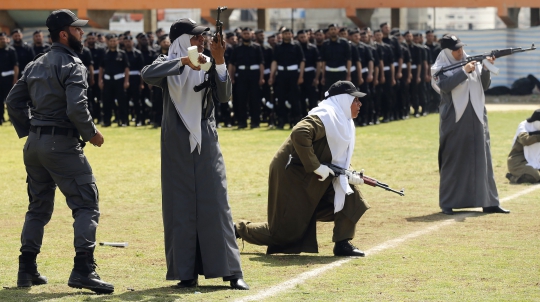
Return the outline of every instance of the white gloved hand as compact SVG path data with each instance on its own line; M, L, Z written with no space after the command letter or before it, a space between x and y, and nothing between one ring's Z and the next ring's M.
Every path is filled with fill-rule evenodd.
M319 181L324 181L330 174L335 176L334 172L327 166L325 165L321 165L313 172L319 176Z
M359 176L361 175L355 174L352 174L348 175L348 183L354 185L360 185L364 184L364 180Z
M285 106L289 109L293 108L292 107L288 100L285 101Z

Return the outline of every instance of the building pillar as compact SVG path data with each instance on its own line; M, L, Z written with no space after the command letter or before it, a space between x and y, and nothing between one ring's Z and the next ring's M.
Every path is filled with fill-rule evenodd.
M144 32L155 32L157 28L157 11L156 9L153 9L149 10L144 10L143 12Z
M530 8L530 26L540 26L540 8Z
M520 9L521 8L514 8L498 7L497 13L500 19L506 24L507 28L517 28L518 26L518 17Z
M371 26L371 18L374 12L374 9L360 9L352 8L348 7L347 9L346 7L346 15L356 26L360 28L369 27Z
M0 31L6 32L9 36L11 30L17 27L17 24L9 14L7 10L0 10Z
M399 28L400 26L400 9L398 8L391 8L391 17L390 28Z
M270 18L268 9L257 9L257 25L258 29L261 29L266 31L270 30Z

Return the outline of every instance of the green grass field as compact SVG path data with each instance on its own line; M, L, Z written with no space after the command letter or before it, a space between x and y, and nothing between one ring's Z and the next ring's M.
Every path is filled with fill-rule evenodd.
M403 197L375 188L363 186L363 193L372 207L358 223L354 244L365 250L449 219L455 222L422 236L406 241L395 247L347 263L267 300L276 301L540 301L540 223L539 190L504 203L504 207L513 211L510 215L475 213L450 217L439 213L438 202L439 179L437 161L438 139L438 115L358 129L353 165L397 189L405 187L407 196ZM338 259L332 255L331 223L318 224L319 254L265 256L265 248L238 241L245 277L252 289L248 292L228 290L228 284L218 279L200 280L199 288L183 290L174 288L175 282L166 281L160 191L160 131L149 128L102 128L106 143L102 148L86 147L85 152L93 168L100 192L101 221L98 230L98 241L129 241L129 248L96 247L97 271L104 280L114 283L116 289L114 295L98 296L88 291L69 288L67 282L72 266L73 253L72 217L62 194L57 190L56 209L46 229L42 251L38 258L39 271L49 278L49 284L28 289L16 289L17 260L20 234L28 201L22 157L23 140L18 140L13 128L7 123L0 127L0 187L2 207L0 214L0 301L172 301L177 300L196 301L233 300L255 294L308 271ZM290 132L262 129L251 130L219 129L220 141L226 163L230 203L235 220L265 221L268 167L274 153ZM489 112L493 161L500 198L505 198L529 187L524 185L510 185L504 176L506 172L506 159L518 123L530 115L530 111Z

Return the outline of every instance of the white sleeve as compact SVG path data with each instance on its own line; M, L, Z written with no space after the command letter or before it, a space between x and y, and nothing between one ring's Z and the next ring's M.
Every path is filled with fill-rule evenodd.
M227 73L226 64L222 64L218 65L216 63L216 71L218 75L220 80L223 82L225 82L227 78Z

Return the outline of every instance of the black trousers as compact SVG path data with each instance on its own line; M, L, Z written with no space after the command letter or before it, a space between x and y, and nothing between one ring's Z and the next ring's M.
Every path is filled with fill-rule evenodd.
M97 119L98 123L102 118L101 99L102 101L101 90L99 87L98 80L99 82L99 74L94 74L94 85L90 86L88 90L88 96L89 110L91 114L93 119Z
M308 72L304 72L304 81L300 87L301 91L300 104L301 111L300 115L303 117L308 114L306 113L315 107L317 107L319 99L318 90L316 86L313 86L313 82L315 78L316 72L314 71L310 71Z
M262 102L262 112L263 120L264 122L268 122L269 125L274 125L275 123L275 118L274 109L268 108L266 105L267 102L273 105L275 105L273 98L273 87L271 87L268 83L268 79L269 81L270 74L269 73L264 75L264 77L265 83L264 83L261 88L262 96L261 104Z
M143 108L141 102L142 91L140 90L141 78L139 75L131 75L129 79L130 85L126 92L126 96L127 100L133 103L133 107L131 111L132 115L136 122L137 123L144 121L143 116Z
M300 106L300 91L298 83L298 79L299 75L298 71L294 70L292 71L279 71L276 77L276 82L274 88L276 100L276 110L278 121L278 128L282 128L288 119L288 112L291 126L292 127L301 119ZM287 100L291 107L289 111L286 105Z
M363 84L359 86L359 90L367 95L360 99L362 105L360 109L360 112L356 121L358 125L363 126L368 125L372 118L373 112L373 102L372 100L373 96L372 87L372 83L367 83L367 78L368 72L362 73L362 77L364 81Z
M247 127L248 109L251 120L251 127L259 126L260 122L261 102L261 87L259 84L260 74L260 70L252 70L248 71L238 70L238 75L235 82L237 91L236 98L234 101L234 107L237 107L235 113L236 114L239 127Z
M385 83L381 85L378 85L382 88L379 90L381 99L380 100L380 113L384 120L388 119L393 109L394 93L391 78L391 71L384 71L385 77Z
M10 91L13 86L13 75L9 76L3 77L0 77L0 126L4 120L5 108L4 104L7 97Z
M109 126L111 125L112 112L115 104L116 99L118 103L118 116L116 116L117 121L121 124L129 124L128 117L128 103L126 97L126 93L123 84L125 79L111 80L104 80L103 93L102 91L103 113L103 121L104 125Z
M419 105L422 109L422 114L426 114L429 112L427 100L427 93L425 83L422 77L421 78L421 82L418 86L418 95Z
M345 71L341 72L335 72L325 71L325 91L328 91L329 87L333 84L338 81L342 81L346 80L347 74Z
M163 90L159 87L154 86L152 89L152 116L151 121L155 128L156 127L160 127L162 123L163 111Z
M413 109L414 114L420 113L419 112L420 99L419 92L419 86L423 84L421 83L423 82L419 83L416 82L417 73L414 69L412 73L412 78L411 82L409 86L409 90L411 102L410 102Z
M41 249L45 226L51 218L53 212L55 197L55 191L57 186L66 198L66 203L72 212L74 235L74 246L76 252L93 252L95 245L96 230L100 216L98 204L99 200L99 194L90 165L77 138L71 136L44 134L30 132L23 150L24 162L27 174L27 188L29 199L29 204L21 236L21 252L28 252L39 253Z

